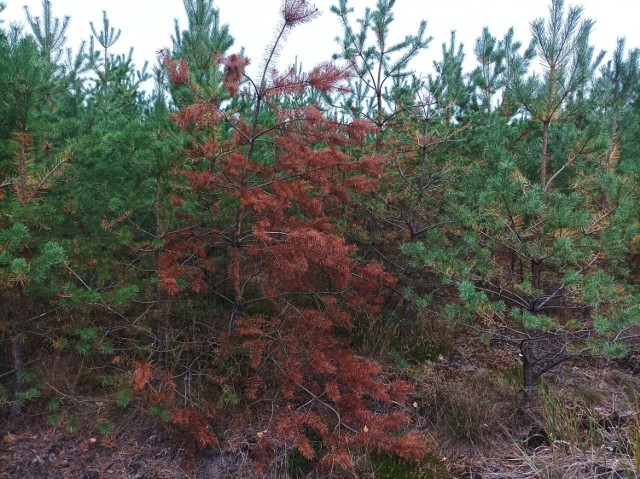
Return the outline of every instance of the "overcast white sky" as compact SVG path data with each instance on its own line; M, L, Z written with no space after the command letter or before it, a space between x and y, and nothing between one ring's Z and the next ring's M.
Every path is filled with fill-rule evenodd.
M428 50L413 67L418 72L428 72L434 59L440 59L441 44L448 41L451 30L456 30L458 38L464 43L468 60L473 58L472 49L484 26L488 26L494 36L501 37L510 26L514 26L516 38L527 44L530 38L529 22L539 17L546 17L550 0L397 0L394 8L396 21L392 30L397 39L416 32L420 20L427 19L427 33L435 38ZM153 64L157 50L171 46L174 18L178 18L182 27L186 27L183 0L52 0L53 14L60 17L70 15L71 21L68 33L68 45L75 49L81 39L88 39L91 33L89 22L93 21L99 31L102 23L102 10L106 10L113 26L123 31L114 52L127 52L130 46L134 46L134 58L138 67L147 59ZM281 4L281 0L215 0L223 22L229 24L231 33L237 39L233 51L244 45L246 54L252 61L252 74L261 62L265 48L272 38ZM640 47L640 29L638 22L640 11L640 0L585 0L573 2L566 0L565 5L578 4L585 6L584 16L596 20L592 41L598 48L611 52L615 47L617 38L624 35L627 39L627 48ZM293 31L279 60L279 66L283 68L292 62L296 56L308 68L331 57L338 50L334 38L341 33L339 21L328 9L338 0L310 0L322 13L320 18ZM7 23L13 21L26 22L22 5L28 5L32 15L41 15L41 0L4 0L8 7L0 16ZM349 4L356 10L352 20L360 16L366 6L375 6L375 0L350 0Z

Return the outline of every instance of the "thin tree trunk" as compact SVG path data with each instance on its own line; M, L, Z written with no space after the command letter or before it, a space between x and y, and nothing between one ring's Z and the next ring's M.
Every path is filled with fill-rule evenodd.
M15 324L13 324L9 332L10 336L10 342L12 366L14 371L11 395L11 404L9 412L9 424L13 427L20 417L22 413L22 407L18 400L20 396L25 391L23 380L24 365L23 354L20 335L17 333Z
M543 121L542 140L542 149L540 167L540 182L543 189L543 195L547 194L546 193L547 178L548 158L548 144L550 124L549 120Z
M607 153L607 165L611 167L614 156L617 149L617 119L615 113L611 122L610 137L610 143L611 145L609 150Z
M166 356L168 337L170 311L168 309L168 305L166 293L158 281L155 293L157 304L155 311L155 357L157 362L162 365L166 365ZM157 239L162 238L165 232L162 220L161 202L162 194L161 175L158 174L156 180L156 194L154 207L154 211L156 227L155 235ZM160 260L160 248L155 251L155 263L157 271Z
M534 366L533 349L530 341L526 339L521 341L520 346L520 350L522 357L522 374L525 402L526 408L532 405L535 395L535 379Z
M548 147L550 120L543 121L542 140L542 149L540 161L540 182L542 190L542 203L544 204L546 200L547 190L546 192L547 184L548 152ZM540 288L540 272L541 260L534 257L531 261L532 277L534 288ZM534 243L537 247L541 247L544 241L542 230L543 223L541 215L538 215L533 237Z
M379 129L376 136L376 140L375 149L376 153L380 153L382 151L383 143L382 134L384 123L384 114L382 102L382 91L376 92L377 108L377 125Z
M541 288L541 262L535 258L531 258L531 266L532 284L534 288L539 289ZM539 240L538 243L539 245Z

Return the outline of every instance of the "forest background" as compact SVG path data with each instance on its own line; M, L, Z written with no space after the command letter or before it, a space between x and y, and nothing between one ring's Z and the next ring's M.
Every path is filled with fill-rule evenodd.
M514 398L513 423L531 432L543 425L547 444L562 439L539 408L557 393L545 378L575 368L619 361L631 363L638 349L640 243L638 53L621 38L607 55L589 43L594 24L582 9L552 0L547 17L531 21L531 43L521 44L510 30L495 35L484 28L474 45L471 70L454 32L442 46L429 76L417 76L410 62L433 45L425 21L396 43L388 40L394 25L393 0L381 0L362 12L353 12L345 0L331 8L343 31L332 60L305 71L299 64L279 71L276 59L289 32L316 18L318 11L304 0L285 0L276 32L256 73L244 74L250 60L234 50L232 32L211 0L185 0L187 26L176 26L171 50L160 50L156 66L136 69L131 55L113 54L121 33L107 18L91 24L92 39L75 51L65 47L69 17L55 17L47 0L39 13L27 9L27 28L4 24L0 44L0 188L0 400L10 435L35 411L46 410L48 424L74 432L87 420L85 401L111 405L91 423L106 435L115 429L123 412L137 407L171 426L188 444L250 459L254 473L265 474L295 465L302 471L355 471L386 456L391 467L411 467L450 442L489 446L499 432L486 426L487 412L472 402L450 409L462 377L430 378L456 352L486 348L498 367L495 377L471 376L470 389L499 385ZM625 395L631 408L619 427L637 431L638 395ZM640 435L627 435L629 468L638 467ZM156 85L149 94L140 87L149 79ZM426 424L443 426L435 437ZM596 411L595 402L579 412Z

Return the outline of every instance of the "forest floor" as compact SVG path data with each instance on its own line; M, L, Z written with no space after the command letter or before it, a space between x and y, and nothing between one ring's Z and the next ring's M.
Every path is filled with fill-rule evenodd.
M387 465L370 463L352 477L387 479L411 478L422 479L496 479L557 478L628 479L640 477L640 358L634 356L624 361L598 361L576 364L567 363L545 375L537 402L524 413L519 387L520 367L517 352L504 345L488 344L470 332L438 339L447 346L437 356L425 361L412 361L411 351L388 355L390 374L400 374L412 378L418 389L414 403L416 420L435 445L434 455L420 468L404 469L401 476ZM0 423L0 479L7 479L161 479L249 478L251 474L246 459L220 456L212 452L195 452L190 445L182 442L169 427L133 406L114 419L114 428L105 434L96 427L82 427L76 432L46 424L46 410L39 416L31 416L18 427ZM98 400L86 405L89 412L103 407ZM308 472L297 477L330 477ZM285 479L291 476L281 472L269 477ZM522 441L533 434L535 439L527 443Z

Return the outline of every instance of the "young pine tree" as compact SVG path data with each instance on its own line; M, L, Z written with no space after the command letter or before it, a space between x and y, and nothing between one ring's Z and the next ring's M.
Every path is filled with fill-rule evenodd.
M342 51L333 57L351 62L354 72L354 83L341 107L357 118L365 118L377 125L376 142L376 151L381 153L383 145L384 130L389 128L396 113L393 96L394 83L411 78L411 72L408 68L409 64L420 52L428 47L432 37L425 36L426 21L420 22L416 35L408 35L400 42L394 44L389 41L390 28L394 21L393 8L396 0L378 0L375 9L366 8L363 17L357 20L360 25L360 30L355 32L348 15L354 11L348 5L348 0L341 1L330 9L340 20L344 30L343 37L339 39Z
M460 303L447 309L449 315L491 331L519 346L522 359L523 386L531 399L537 380L541 375L563 361L593 353L623 354L630 327L637 323L637 295L625 272L625 251L638 226L633 218L638 202L629 177L609 160L611 148L607 141L610 127L597 106L598 90L589 88L601 56L593 57L593 50L588 42L592 21L581 21L581 8L571 8L565 13L562 1L553 0L548 21L540 19L532 23L532 31L542 66L542 74L524 81L513 78L508 86L510 101L518 99L525 113L520 120L493 115L490 127L475 132L484 136L473 140L482 150L474 153L478 159L460 184L466 200L457 205L458 227L456 246L443 258L425 246L415 253L422 262L436 267L457 286Z
M79 105L72 89L77 71L62 65L59 54L64 42L64 29L59 20L52 18L49 4L45 2L45 26L41 25L39 17L29 18L34 35L25 35L19 27L12 26L0 41L1 56L0 79L4 96L0 104L0 179L0 295L3 303L0 321L2 334L9 348L13 381L11 419L15 419L24 402L41 391L27 385L27 364L35 360L39 344L51 333L43 318L57 308L51 305L59 289L59 275L67 256L56 235L63 221L63 212L55 206L55 192L50 190L72 160L69 138L73 123L60 112Z
M270 465L275 456L295 448L308 459L318 457L325 466L355 467L349 452L352 447L376 448L417 460L427 449L417 432L406 432L410 417L402 406L412 389L402 381L383 382L378 364L355 355L343 333L352 327L353 314L374 317L379 309L379 289L393 284L393 278L377 265L358 262L352 256L354 248L335 232L334 219L327 213L349 200L352 191L363 192L375 187L380 166L374 156L348 157L340 148L359 145L368 135L360 121L343 125L327 119L315 106L290 107L287 96L309 89L331 92L347 78L345 72L329 62L301 75L293 69L281 74L273 68L275 55L285 34L293 27L311 20L317 13L305 1L285 1L276 40L267 53L261 78L256 82L243 75L248 59L237 55L222 57L226 93L237 100L221 104L199 94L200 90L192 81L187 62L165 58L172 82L191 89L195 103L183 106L173 117L182 128L192 131L194 141L180 174L188 180L189 192L174 201L184 220L184 230L167 237L159 273L161 284L171 295L209 294L211 306L206 321L210 346L216 348L206 391L192 407L179 406L168 396L161 398L171 409L174 423L188 425L202 444L217 444L226 430L225 446L232 449L248 444L258 470ZM153 400L159 400L146 386L155 372L149 363L140 363L137 369L136 388ZM314 450L310 437L320 437L323 446Z

